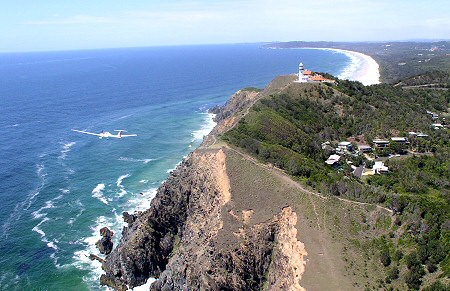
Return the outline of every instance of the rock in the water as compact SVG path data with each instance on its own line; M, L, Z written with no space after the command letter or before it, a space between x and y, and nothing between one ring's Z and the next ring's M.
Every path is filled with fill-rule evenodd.
M105 254L107 255L112 252L113 246L112 238L114 234L115 233L106 227L104 227L100 230L100 235L101 233L102 237L99 241L96 242L96 245L99 250L101 254Z

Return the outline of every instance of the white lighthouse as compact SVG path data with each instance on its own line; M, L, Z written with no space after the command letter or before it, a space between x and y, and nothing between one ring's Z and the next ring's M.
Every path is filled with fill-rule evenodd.
M303 63L300 63L299 65L298 80L295 82L308 82L308 76L305 76L304 73L304 68Z

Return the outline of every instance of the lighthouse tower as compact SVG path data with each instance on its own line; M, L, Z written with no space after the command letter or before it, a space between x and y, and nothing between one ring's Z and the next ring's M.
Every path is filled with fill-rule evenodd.
M300 63L299 66L298 78L297 82L308 82L308 77L304 75L304 68L303 63Z

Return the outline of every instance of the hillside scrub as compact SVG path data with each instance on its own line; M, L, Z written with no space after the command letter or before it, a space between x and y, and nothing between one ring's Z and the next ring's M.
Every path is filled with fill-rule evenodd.
M396 217L393 230L391 249L384 249L381 258L390 282L397 279L398 269L391 267L392 261L391 255L405 252L407 261L398 258L397 264L407 264L408 272L400 274L401 280L411 289L419 288L426 274L438 272L440 278L448 278L450 274L450 135L448 129L434 130L429 125L434 122L426 111L446 112L450 102L450 94L447 90L404 89L385 84L365 86L358 82L339 80L337 85L311 84L293 84L281 92L261 99L256 103L234 128L224 134L222 139L279 168L323 194L345 197L356 201L382 204L392 209ZM334 144L359 135L369 143L376 138L388 139L392 136L407 136L411 130L428 134L429 138L425 140L412 140L410 147L417 152L427 152L425 156L410 155L401 159L391 159L386 162L390 170L387 175L376 175L363 180L351 176L351 169L346 163L336 170L324 163L330 152L320 146L325 142ZM367 162L363 157L348 157L357 166ZM411 248L417 249L419 253L411 252Z

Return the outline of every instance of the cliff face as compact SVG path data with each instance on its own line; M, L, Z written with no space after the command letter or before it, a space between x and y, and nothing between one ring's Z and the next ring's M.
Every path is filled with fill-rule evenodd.
M171 176L160 188L148 211L127 217L128 227L124 229L120 245L108 256L105 264L106 274L102 276L101 282L120 290L143 284L149 276L160 278L152 286L152 290L255 290L264 286L278 290L290 287L294 290L302 290L299 283L303 269L304 246L296 238L296 215L289 206L283 209L271 219L265 222L252 225L247 222L254 210L249 210L239 217L234 213L231 199L230 184L226 168L226 155L223 149L201 149L194 152L173 172ZM235 232L229 233L229 228L239 225Z

